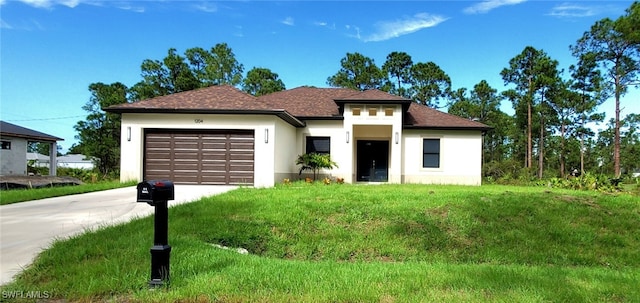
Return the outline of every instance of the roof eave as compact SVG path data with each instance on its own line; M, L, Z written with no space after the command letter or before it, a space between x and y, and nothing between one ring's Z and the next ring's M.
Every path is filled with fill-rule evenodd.
M489 126L485 127L463 126L432 126L410 125L403 125L403 129L424 129L445 130L470 130L481 131L485 132L490 130L494 128Z
M365 99L337 99L333 102L345 104L343 103L364 104L409 104L414 101L412 101L407 99L401 100L395 99L397 100L391 100L387 99L387 100Z
M295 127L303 127L307 125L305 123L284 110L261 110L241 109L243 110L235 109L177 109L155 108L105 108L104 111L123 114L124 113L161 113L168 114L172 113L189 114L231 114L254 115L275 115Z
M18 134L5 132L1 132L3 133L0 133L0 136L5 137L9 137L20 138L30 140L46 142L64 141L64 139L56 137L51 137L37 136Z

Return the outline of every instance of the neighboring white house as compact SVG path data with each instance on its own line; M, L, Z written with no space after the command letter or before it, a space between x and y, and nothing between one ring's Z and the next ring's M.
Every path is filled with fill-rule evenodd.
M58 156L56 159L57 167L74 168L91 170L94 166L92 159L84 155L80 154L66 154L68 155ZM33 167L44 167L49 168L50 160L49 156L37 153L27 152L27 162L33 161Z
M258 187L270 187L286 178L294 180L298 178L299 167L294 164L298 155L312 152L329 153L339 167L325 173L349 183L370 182L481 185L482 135L491 128L481 123L448 114L378 90L359 91L342 88L324 88L300 87L257 97L245 93L231 86L224 85L183 92L136 102L108 107L106 111L122 114L121 181L167 179L179 184L246 184Z
M66 155L57 157L57 163L58 167L72 168L85 169L90 170L94 168L94 164L91 158L81 154L68 154Z
M27 152L26 156L28 164L31 160L32 166L37 167L44 167L49 168L50 161L50 157L49 156L38 153L32 152Z
M33 130L2 121L0 121L0 140L1 144L0 155L0 175L27 175L27 146L29 142L35 142L48 143L50 152L49 162L54 162L57 149L57 142L63 139ZM49 174L55 176L56 174L56 166L49 168Z

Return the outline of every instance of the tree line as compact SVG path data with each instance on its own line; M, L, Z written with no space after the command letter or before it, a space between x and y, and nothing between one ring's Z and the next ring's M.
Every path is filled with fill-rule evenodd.
M500 92L483 79L471 88L452 88L450 76L434 62L414 62L409 54L401 51L391 52L379 68L373 59L357 52L349 53L340 61L340 69L326 80L328 86L350 88L358 90L377 89L401 96L433 108L446 109L450 113L494 127L484 135L483 171L484 177L496 179L563 177L588 172L613 175L615 179L640 169L640 114L631 113L621 120L621 100L630 87L637 86L640 67L640 4L635 2L616 20L606 18L598 21L569 47L577 62L565 71L544 50L528 46L510 60L500 74L508 89ZM90 114L74 126L80 143L71 149L98 158L97 166L103 174L116 173L119 165L120 115L101 111L105 107L216 85L225 84L235 86L252 95L258 96L287 89L278 74L265 67L253 67L244 76L244 66L238 62L231 48L225 43L220 43L208 50L198 47L187 49L182 56L172 47L163 60L145 59L141 65L141 80L130 88L119 82L110 84L94 83L89 86L91 98L82 108ZM605 121L606 115L599 111L599 106L611 97L615 102L615 116L605 123L606 128L596 134L591 126ZM510 102L516 114L510 115L499 109L504 102Z

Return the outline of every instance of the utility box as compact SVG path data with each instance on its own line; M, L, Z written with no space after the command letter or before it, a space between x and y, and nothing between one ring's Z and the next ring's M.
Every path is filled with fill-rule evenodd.
M175 191L173 182L166 180L152 180L140 182L137 186L137 202L144 202L149 204L153 206L158 202L172 200L174 200Z

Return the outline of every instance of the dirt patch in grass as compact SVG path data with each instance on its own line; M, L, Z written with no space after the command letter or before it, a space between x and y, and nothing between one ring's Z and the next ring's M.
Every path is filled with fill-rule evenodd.
M595 202L593 197L584 197L568 195L558 195L557 198L558 200L563 201L569 203L576 203L595 208L600 208L600 205Z

